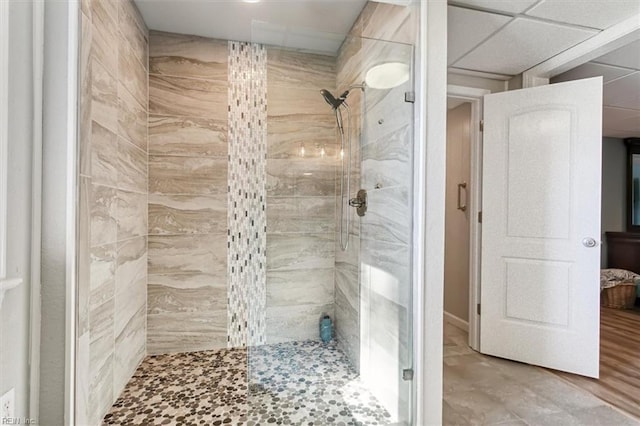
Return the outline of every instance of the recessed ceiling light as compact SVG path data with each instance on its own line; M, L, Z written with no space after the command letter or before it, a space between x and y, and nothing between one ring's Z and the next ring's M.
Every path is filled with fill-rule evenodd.
M243 0L244 2L249 3L257 3L261 1L259 0Z

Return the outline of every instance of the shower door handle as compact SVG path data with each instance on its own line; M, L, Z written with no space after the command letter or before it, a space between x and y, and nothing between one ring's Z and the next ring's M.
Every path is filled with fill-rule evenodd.
M462 189L464 189L466 194L467 183L466 182L462 182L457 185L457 209L462 211L466 211L467 207L466 202L466 196L465 199L465 203L466 204L462 205L461 195Z

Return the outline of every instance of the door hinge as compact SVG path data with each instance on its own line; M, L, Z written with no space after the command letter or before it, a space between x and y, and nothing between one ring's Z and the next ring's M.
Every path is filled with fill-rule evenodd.
M483 132L484 130L484 120L481 120L479 123L479 128L480 132Z
M414 373L413 369L404 369L402 373L402 376L403 380L408 381L414 380L413 379Z
M415 101L415 92L411 91L406 91L404 97L405 102L412 103L416 102Z
M478 222L481 223L482 223L482 211L478 212Z
M481 305L479 302L477 305L477 315L481 315Z

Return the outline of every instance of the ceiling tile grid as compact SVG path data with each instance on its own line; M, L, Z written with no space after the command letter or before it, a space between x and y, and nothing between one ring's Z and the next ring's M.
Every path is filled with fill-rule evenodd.
M598 76L602 76L605 84L612 81L630 74L633 73L633 70L619 67L591 62L588 62L553 78L554 83L581 79L594 77Z
M520 73L595 35L599 31L565 26L558 24L518 17L479 46L454 64L457 67L479 71L515 75Z
M453 4L458 4L476 8L491 10L514 14L519 14L524 12L540 0L461 0L456 0L451 2Z
M594 62L612 65L640 70L640 40L636 40L636 41L598 58Z
M582 26L600 29L605 29L623 21L628 17L640 13L640 1L636 0L544 0L526 12L527 15Z
M606 106L612 106L622 108L633 109L640 110L640 72L635 72L624 77L605 84L603 95L603 104Z
M483 12L471 9L449 6L448 11L448 65L452 64L483 41L509 22L513 19L508 16Z

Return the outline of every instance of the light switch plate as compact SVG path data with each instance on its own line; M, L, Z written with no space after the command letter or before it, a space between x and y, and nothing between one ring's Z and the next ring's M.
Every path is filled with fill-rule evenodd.
M0 422L3 422L15 418L15 388L12 388L3 395L0 399Z

